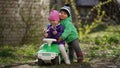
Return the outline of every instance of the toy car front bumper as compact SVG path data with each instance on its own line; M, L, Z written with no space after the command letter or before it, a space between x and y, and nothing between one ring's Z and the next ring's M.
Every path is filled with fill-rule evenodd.
M39 52L38 54L38 58L44 60L50 60L55 59L56 55L57 56L59 55L57 53L49 52Z

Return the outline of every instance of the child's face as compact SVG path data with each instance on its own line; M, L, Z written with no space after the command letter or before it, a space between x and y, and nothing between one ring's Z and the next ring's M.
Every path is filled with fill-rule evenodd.
M58 21L52 20L49 22L53 25L58 24L60 22Z
M64 19L68 17L67 13L63 11L61 11L60 14L60 19Z

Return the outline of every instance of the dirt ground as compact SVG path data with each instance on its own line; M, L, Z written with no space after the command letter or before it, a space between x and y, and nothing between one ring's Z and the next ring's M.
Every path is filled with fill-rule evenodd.
M29 62L27 63L17 63L10 65L5 66L1 66L0 68L120 68L120 63L119 62L117 63L113 63L115 64L108 62L104 62L92 63L94 64L85 62L81 63L72 63L71 65L67 65L63 63L59 65L46 64L41 66L40 66L35 62Z
M59 65L46 64L41 66L39 65L35 62L31 62L27 63L18 63L10 65L5 66L5 65L1 67L0 68L92 68L89 64L85 63L87 64L83 63L85 64L83 65L79 63L73 63L69 65L67 65L63 63Z
M8 65L9 64L5 65L3 65L1 66L0 64L0 68L120 68L120 56L116 59L112 59L114 60L104 58L102 61L100 58L95 58L87 62L85 61L82 63L74 63L76 62L69 64L71 65L67 65L63 63L59 65L46 64L46 65L39 66L36 62L36 61L22 62L23 63L19 62L21 63L16 63ZM86 50L88 49L83 49Z

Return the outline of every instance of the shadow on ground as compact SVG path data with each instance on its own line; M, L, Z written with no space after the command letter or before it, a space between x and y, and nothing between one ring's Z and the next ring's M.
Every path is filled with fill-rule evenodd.
M92 68L90 64L86 62L82 63L72 63L71 65L67 65L63 63L59 65L46 64L41 66L40 66L36 63L34 62L30 62L32 63L17 63L10 65L5 65L0 68Z

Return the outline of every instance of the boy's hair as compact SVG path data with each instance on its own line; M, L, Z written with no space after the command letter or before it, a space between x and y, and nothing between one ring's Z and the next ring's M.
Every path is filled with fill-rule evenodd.
M65 4L60 10L60 12L63 11L67 13L68 17L71 15L71 11L70 6L69 4Z
M50 14L48 19L51 21L53 20L56 21L60 21L59 12L56 10L51 10Z

